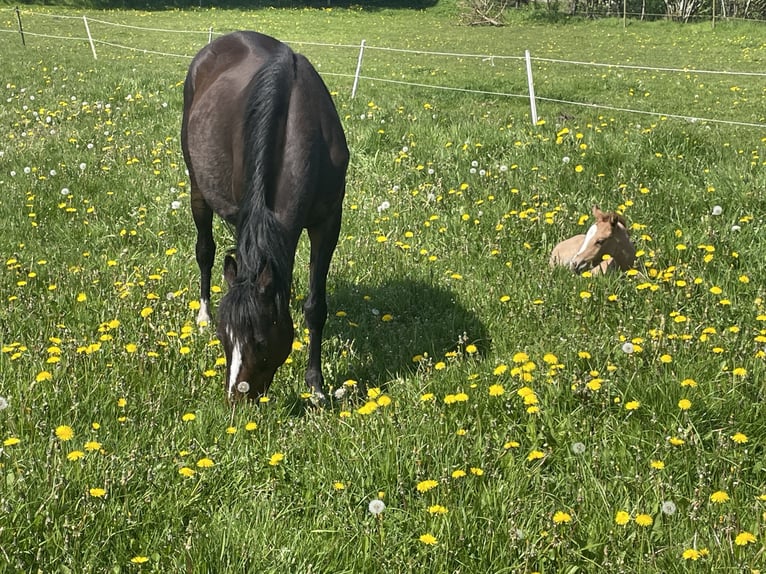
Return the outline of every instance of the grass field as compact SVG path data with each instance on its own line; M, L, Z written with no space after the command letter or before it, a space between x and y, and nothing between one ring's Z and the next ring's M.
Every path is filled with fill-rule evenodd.
M766 569L766 472L764 468L766 351L765 233L766 129L680 120L541 102L539 124L533 127L525 100L363 81L356 99L350 99L351 77L327 75L351 148L344 226L329 278L329 317L324 344L324 378L338 396L326 409L309 408L303 385L306 345L300 308L307 284L307 244L298 250L292 314L299 334L292 355L278 373L266 402L226 406L223 390L223 354L212 330L195 326L198 274L179 131L186 60L101 46L95 61L86 43L30 37L24 49L15 34L2 34L3 80L0 86L0 255L5 266L0 281L0 572L756 572ZM763 71L766 45L756 24L688 25L610 21L549 24L518 14L506 29L465 29L448 5L427 11L291 10L101 13L88 16L143 27L192 30L252 28L295 41L398 47L436 51L519 55L529 48L535 57L704 70ZM554 62L537 62L539 96L757 124L766 123L764 78L608 68L573 72ZM586 228L593 203L624 213L639 253L636 271L590 279L547 267L554 243ZM513 93L525 91L522 61L440 60L371 50L364 64L367 76ZM112 41L170 53L194 54L206 37L152 33L124 27ZM320 71L353 73L357 51L305 46ZM82 21L47 19L46 26L80 38ZM218 224L219 254L233 238ZM14 13L0 17L3 29L14 29ZM224 290L217 264L215 304Z

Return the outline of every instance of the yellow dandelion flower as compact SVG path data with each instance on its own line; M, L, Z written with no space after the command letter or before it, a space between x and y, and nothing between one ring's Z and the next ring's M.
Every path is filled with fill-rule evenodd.
M621 510L616 513L615 518L615 523L622 526L626 525L630 520L630 514L625 511Z
M333 486L334 490L339 491L341 491L345 489L346 487L344 483L339 481L337 481L333 483Z
M466 353L470 354L474 354L478 352L478 348L473 344L468 344L465 348Z
M648 527L653 524L653 520L652 516L644 513L636 515L635 521L637 525L644 527Z
M209 468L214 466L214 461L209 458L205 457L203 457L197 461L196 466L200 468Z
M538 460L544 458L545 454L542 451L534 449L527 456L527 461L531 461Z
M196 471L191 468L184 466L180 468L179 467L178 473L187 478L195 475Z
M196 414L192 413L186 413L181 417L183 422L190 422L195 420L196 418Z
M741 367L737 367L732 370L732 374L735 376L740 377L744 377L747 375L747 371L745 368Z
M668 441L671 445L676 446L681 446L685 444L685 440L682 439L674 436L668 438Z
M90 488L89 491L90 496L94 497L95 498L102 498L106 496L106 490L102 488Z
M747 531L740 532L735 538L735 544L739 546L745 546L752 543L755 543L757 539L753 534Z
M680 383L682 387L692 387L692 388L697 386L697 382L693 379L689 378L683 379Z
M52 380L52 375L50 372L46 371L41 371L36 375L35 380L36 382L40 382Z
M8 437L10 438L6 438L3 442L3 446L7 447L14 446L20 443L21 442L19 438L15 437Z
M624 408L631 411L633 410L637 410L640 406L640 401L637 401L633 400L635 401L630 401L626 403L625 402Z
M132 558L131 558L130 562L134 564L141 564L145 563L149 561L148 557L141 555L139 555Z
M653 469L658 470L662 470L665 468L665 464L663 461L659 460L651 460L650 465Z
M719 490L715 492L710 495L710 501L714 503L720 504L729 501L730 499L729 495L724 491Z
M508 369L508 366L504 364L500 364L493 370L493 374L497 376L498 376L502 375L506 373Z
M76 450L69 453L68 452L67 459L70 461L76 461L82 459L85 455L84 451Z
M603 381L604 380L599 378L596 378L592 379L586 383L586 387L590 390L595 392L601 389Z
M434 505L429 506L428 511L430 514L435 515L443 515L447 513L448 509L445 507L441 505L436 504Z
M735 443L740 444L744 444L748 442L748 437L744 434L740 432L736 433L730 437Z
M520 443L516 441L507 441L503 446L504 449L507 450L514 448L518 448L520 447Z
M89 441L84 444L84 449L89 452L97 451L101 449L102 448L102 444L100 442L96 441Z
M381 407L385 407L391 404L392 400L389 396L385 395L381 395L377 400L377 405Z
M429 491L438 486L438 482L434 480L429 480L422 481L417 484L416 488L419 492L424 493Z
M275 452L277 453L272 454L269 460L269 465L272 466L276 466L280 464L284 459L284 454L280 452Z
M691 401L685 398L680 400L679 399L678 405L679 409L685 411L690 409L692 405Z
M699 559L702 556L698 550L690 548L685 550L682 555L683 559L695 561Z
M494 384L490 386L488 391L490 396L499 396L503 395L505 391L503 386L499 384Z
M465 471L461 469L457 469L451 473L451 478L456 479L461 478L466 476L466 472Z
M513 362L517 364L521 364L525 363L529 361L529 357L527 353L523 352L518 352L513 355L512 360Z
M372 414L376 409L377 411L378 406L377 402L373 401L367 401L363 406L357 409L357 413L363 415L367 415Z
M570 523L572 519L571 515L569 513L562 511L557 511L553 516L553 521L555 524Z
M422 402L434 401L435 397L433 393L425 393L421 395L420 400Z
M425 544L430 546L435 545L439 542L438 541L436 537L429 533L425 533L427 534L423 534L419 537L419 541Z
M74 431L70 426L66 425L61 425L55 428L55 435L59 440L64 441L68 441L72 439L74 435Z
M475 467L471 467L470 470L471 474L472 474L476 476L481 476L485 473L484 472L481 468Z

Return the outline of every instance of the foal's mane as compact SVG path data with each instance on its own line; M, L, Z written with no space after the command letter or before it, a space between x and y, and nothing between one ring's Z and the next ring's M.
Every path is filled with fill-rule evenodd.
M282 150L281 142L287 116L289 98L295 72L294 53L287 45L279 44L277 49L254 75L246 89L247 93L244 120L244 189L236 226L237 238L237 282L254 283L263 270L270 266L275 293L284 296L289 289L291 259L287 249L284 229L267 203L270 193L273 197L278 176L278 155Z

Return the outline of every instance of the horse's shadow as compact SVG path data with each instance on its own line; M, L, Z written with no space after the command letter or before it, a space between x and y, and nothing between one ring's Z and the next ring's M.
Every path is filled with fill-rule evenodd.
M445 359L445 354L454 351L464 351L467 345L473 344L480 354L488 349L490 342L487 328L475 313L458 303L454 292L417 280L397 279L377 285L341 284L329 293L328 300L330 315L325 331L326 340L331 341L339 356L333 373L326 373L326 380L337 385L348 379L357 380L362 387L385 387L387 382L412 372L419 367L416 356L435 363Z

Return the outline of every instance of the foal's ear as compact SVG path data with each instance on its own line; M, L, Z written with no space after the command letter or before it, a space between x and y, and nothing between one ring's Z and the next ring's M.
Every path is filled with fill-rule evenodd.
M598 220L602 218L603 214L604 213L600 210L599 206L594 204L592 207L592 213L594 217Z
M236 278L237 272L237 266L235 258L231 255L227 254L224 260L224 277L229 287L231 287L234 282Z

